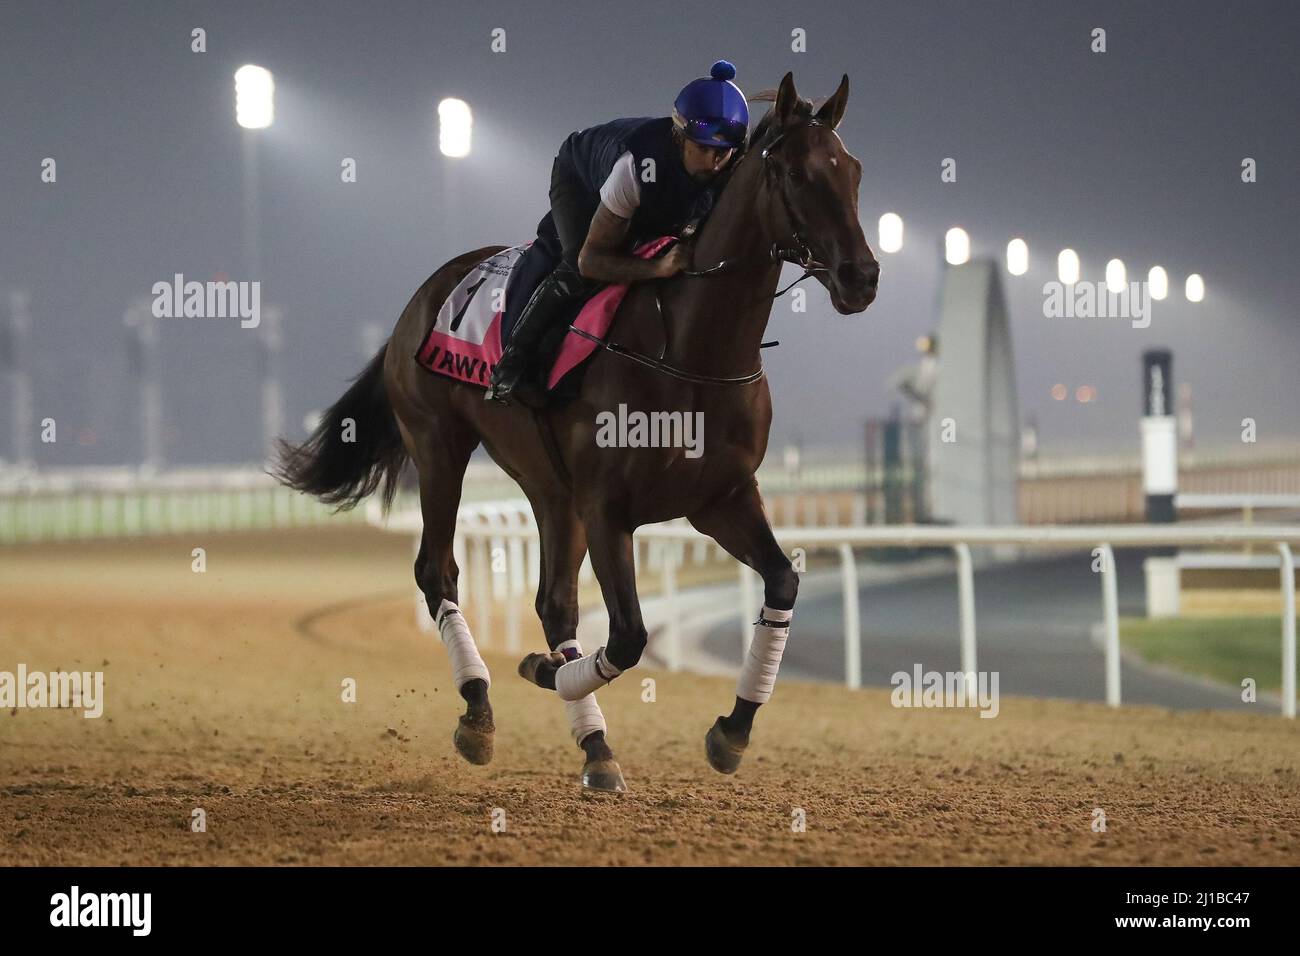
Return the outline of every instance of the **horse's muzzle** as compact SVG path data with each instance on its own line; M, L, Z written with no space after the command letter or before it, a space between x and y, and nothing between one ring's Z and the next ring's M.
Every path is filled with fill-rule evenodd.
M836 309L842 314L852 314L863 311L874 301L878 289L880 269L879 264L874 258L860 261L846 261L839 264L831 271L829 284L832 302Z

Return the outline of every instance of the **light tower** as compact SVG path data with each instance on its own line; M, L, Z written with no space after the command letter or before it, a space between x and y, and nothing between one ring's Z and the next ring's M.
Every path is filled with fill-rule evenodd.
M158 342L158 326L148 298L139 298L132 301L124 315L124 323L128 331L129 371L137 380L141 438L141 472L156 473L162 468L163 460L161 387L158 378L157 348Z
M236 121L242 129L243 151L244 250L247 280L260 282L264 279L260 240L260 207L257 150L261 131L269 128L274 122L274 78L271 71L248 63L235 72ZM259 334L260 392L262 419L262 454L265 461L273 461L276 439L283 433L284 421L283 400L279 377L279 354L283 345L282 310L269 304L263 311Z
M245 263L250 281L261 279L257 153L258 131L269 128L274 120L274 79L269 70L251 64L242 66L235 74L236 121L243 130L243 195Z
M269 305L263 310L262 323L259 336L261 364L262 444L263 461L274 462L276 455L276 441L284 432L283 399L279 376L279 356L283 343L282 321L283 313L279 306Z
M8 372L12 378L11 393L12 397L11 416L13 465L19 470L28 470L34 467L34 403L30 368L27 359L27 337L31 327L29 294L23 291L13 291L9 298L9 320L7 329L0 329L0 372Z

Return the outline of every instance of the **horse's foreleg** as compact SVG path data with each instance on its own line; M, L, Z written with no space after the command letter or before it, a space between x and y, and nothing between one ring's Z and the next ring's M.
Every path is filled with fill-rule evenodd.
M584 530L570 500L566 498L534 501L534 509L539 517L541 540L541 571L537 602L537 611L552 655L529 654L521 663L520 672L525 678L554 689L554 673L562 664L580 659L583 655L576 633L578 618L577 588L580 566L587 549ZM606 740L607 725L593 692L578 699L564 701L572 738L585 754L582 782L587 789L622 791L626 789L621 771Z
M723 773L732 773L738 768L744 750L748 745L754 717L758 707L770 699L787 639L798 587L798 576L776 540L764 512L756 483L689 517L692 523L700 531L711 536L734 557L758 572L764 580L765 598L738 681L736 698L732 713L717 720L706 737L706 756L713 767Z

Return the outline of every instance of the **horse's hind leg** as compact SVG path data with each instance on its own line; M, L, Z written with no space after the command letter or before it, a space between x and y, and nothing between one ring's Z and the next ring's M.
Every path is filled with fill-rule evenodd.
M587 549L583 526L569 497L542 498L529 494L538 518L541 541L541 571L536 607L552 655L530 654L520 663L519 672L526 679L554 690L554 672L560 664L582 657L582 651L576 636L578 617L577 589L580 566ZM586 755L581 779L585 789L621 792L627 790L621 770L606 740L607 725L593 692L577 700L564 702L573 738Z
M748 746L754 716L759 706L769 700L779 667L788 634L798 587L798 576L774 536L763 509L756 482L688 517L697 529L713 538L734 557L758 572L764 580L765 598L738 681L737 694L732 713L717 720L706 736L706 756L712 766L721 773L733 773L739 766L744 749Z
M488 694L490 676L474 642L467 623L458 606L458 567L453 556L453 543L464 473L479 438L467 428L444 425L433 434L414 442L403 427L403 437L418 467L423 533L415 567L416 578L448 652L457 689L467 704L467 712L460 718L453 738L457 751L472 764L486 764L492 759L495 729Z

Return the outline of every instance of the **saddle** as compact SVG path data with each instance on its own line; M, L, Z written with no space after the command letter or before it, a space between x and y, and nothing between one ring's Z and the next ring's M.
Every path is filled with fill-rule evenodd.
M537 281L514 281L531 243L500 251L472 267L443 303L415 358L418 364L430 372L487 389L493 367L504 351L503 321L508 295L526 303ZM626 283L605 286L574 309L574 314L548 332L542 344L543 354L549 356L545 387L552 398L574 396L580 383L579 369L604 342L617 311L629 288ZM653 257L677 239L666 236L638 245L632 252L643 258Z

